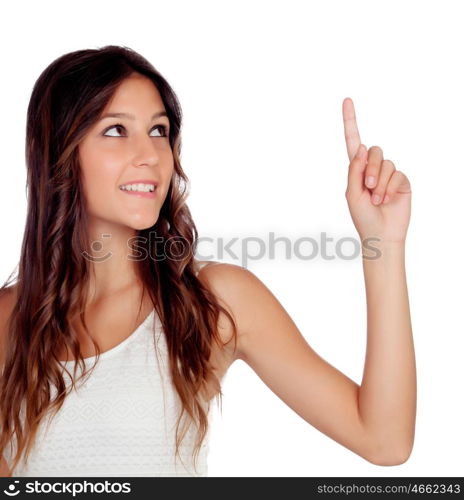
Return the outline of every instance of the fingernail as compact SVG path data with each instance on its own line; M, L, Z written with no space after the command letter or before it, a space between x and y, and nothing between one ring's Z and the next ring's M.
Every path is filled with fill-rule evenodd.
M387 203L389 201L390 197L387 195L385 195L383 202L383 203Z
M375 177L373 176L368 176L366 180L366 185L369 187L373 187L375 184Z
M374 196L373 194L373 199L372 199L374 204L378 204L380 201L380 196L376 194Z
M360 145L356 154L356 155L358 158L362 156L364 149L364 148L363 144L360 144Z

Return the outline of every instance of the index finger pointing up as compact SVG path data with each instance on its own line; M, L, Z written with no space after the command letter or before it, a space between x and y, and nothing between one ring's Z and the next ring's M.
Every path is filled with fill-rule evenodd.
M350 163L355 155L361 143L359 132L357 126L355 111L353 101L349 98L345 98L342 106L343 110L344 130L345 137L347 150Z

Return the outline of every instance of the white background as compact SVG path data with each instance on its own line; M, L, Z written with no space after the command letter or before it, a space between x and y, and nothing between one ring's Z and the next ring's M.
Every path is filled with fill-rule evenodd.
M46 66L65 52L111 44L125 45L141 53L164 75L179 97L184 114L182 164L192 183L189 204L201 236L219 238L267 237L270 231L293 240L300 237L357 237L344 196L348 162L343 133L342 102L346 96L354 100L362 142L368 147L376 145L410 178L413 194L412 216L407 241L407 273L417 362L418 396L416 436L413 453L405 464L393 467L374 466L312 427L282 402L243 361L237 361L224 378L223 415L214 414L208 474L215 476L462 476L463 412L462 232L463 122L464 97L462 3L457 1L286 1L138 1L81 2L15 2L2 11L0 96L1 184L0 211L1 242L0 277L3 282L18 263L26 210L24 148L26 109L34 82ZM366 304L361 259L299 259L293 254L289 260L277 246L277 258L269 259L269 246L264 257L245 263L202 247L205 257L246 266L262 280L285 307L311 346L324 358L356 382L362 382L366 335ZM349 255L353 248L349 244L342 249ZM333 256L334 242L326 250Z

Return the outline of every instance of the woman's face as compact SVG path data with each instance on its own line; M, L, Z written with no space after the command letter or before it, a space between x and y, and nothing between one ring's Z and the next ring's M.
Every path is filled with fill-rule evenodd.
M85 197L87 202L89 217L105 223L119 224L138 230L153 226L158 219L160 210L167 194L174 168L173 156L169 141L169 120L167 116L152 116L166 111L160 95L155 85L148 78L136 73L123 81L103 111L101 116L111 113L124 113L132 116L108 117L102 118L92 127L79 146L79 157ZM153 193L121 190L121 185L136 184L149 184L151 180L158 183ZM144 190L142 186L136 188Z

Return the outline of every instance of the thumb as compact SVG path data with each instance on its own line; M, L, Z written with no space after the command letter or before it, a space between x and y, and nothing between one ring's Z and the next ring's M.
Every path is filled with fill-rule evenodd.
M355 155L352 159L349 165L348 178L348 184L346 192L346 196L352 197L356 198L361 195L364 189L364 173L366 168L367 162L367 152L366 147L361 143Z

